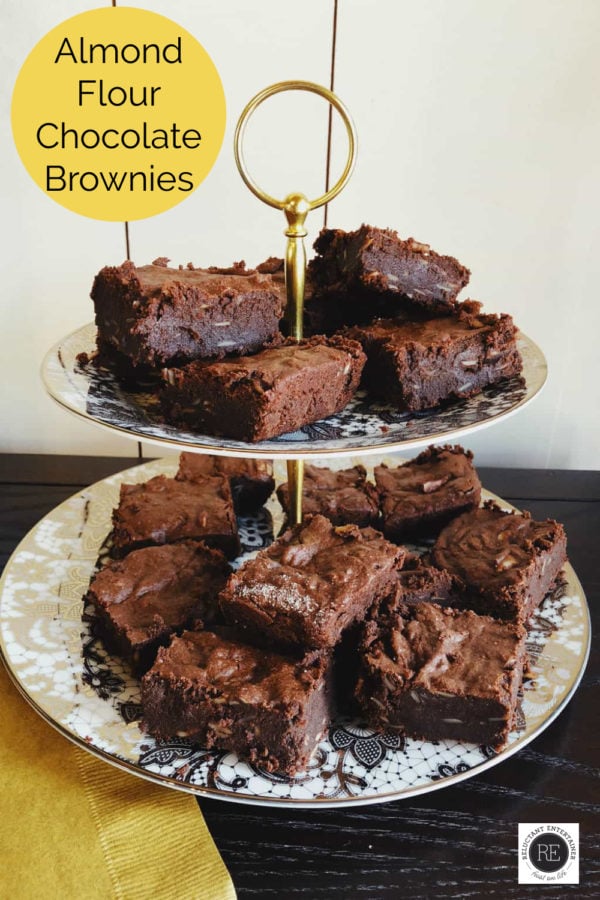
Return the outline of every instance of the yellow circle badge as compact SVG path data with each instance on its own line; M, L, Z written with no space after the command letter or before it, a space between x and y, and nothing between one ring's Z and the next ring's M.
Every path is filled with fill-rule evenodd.
M53 29L35 46L22 67L14 89L12 105L13 134L21 160L36 183L55 201L79 214L107 221L136 220L154 215L173 207L191 194L210 171L220 151L225 127L225 99L221 79L208 53L191 34L171 20L146 10L123 7L106 7L79 14Z

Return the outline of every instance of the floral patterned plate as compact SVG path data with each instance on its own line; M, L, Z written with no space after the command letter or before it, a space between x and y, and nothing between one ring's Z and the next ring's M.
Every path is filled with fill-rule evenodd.
M77 366L77 355L94 352L96 332L94 325L87 325L72 333L49 351L42 367L42 375L49 394L63 407L79 416L134 439L182 450L195 448L222 455L295 458L308 457L329 457L410 449L466 434L491 424L521 409L541 390L548 375L544 353L527 337L520 333L518 341L524 364L523 375L489 387L473 397L444 404L434 409L413 413L400 412L392 405L373 401L361 392L338 414L272 440L251 444L197 434L166 425L162 419L155 391L129 390L108 370Z
M270 773L239 760L232 752L201 749L182 740L159 744L139 729L140 706L139 685L117 658L110 658L96 636L93 615L83 610L82 597L102 551L121 482L140 482L161 473L173 474L177 461L158 460L107 478L67 500L41 520L19 545L7 565L0 586L0 646L7 667L18 688L38 712L65 736L107 761L133 773L175 789L243 803L308 807L375 803L413 796L455 783L504 760L539 734L563 709L576 688L585 666L591 636L586 600L574 571L567 565L563 582L548 596L530 626L528 641L533 679L525 685L519 723L503 752L455 741L423 742L368 730L358 722L336 721L315 753L307 770L293 779ZM281 525L281 511L273 498L259 516L239 520L244 556L268 544Z

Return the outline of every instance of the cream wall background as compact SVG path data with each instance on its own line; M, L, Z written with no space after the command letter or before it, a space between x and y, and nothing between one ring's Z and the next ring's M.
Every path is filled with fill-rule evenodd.
M548 359L550 377L542 396L509 420L466 439L480 464L598 469L600 442L600 368L598 362L600 266L596 235L600 197L600 2L593 0L421 0L338 0L334 88L351 109L359 131L359 160L351 183L329 209L329 224L350 229L365 221L413 236L461 259L473 272L467 294L483 301L488 310L510 312L524 331L540 344ZM100 4L83 0L33 1L19 5L0 0L5 51L0 61L3 189L0 357L2 370L0 451L133 455L136 444L73 419L47 399L38 376L40 360L53 342L93 317L89 291L96 270L125 259L124 226L80 218L52 202L35 186L19 162L10 133L10 93L19 68L34 43L59 21ZM139 265L166 254L176 263L225 264L243 257L251 265L283 248L283 217L254 200L236 174L231 147L233 128L244 103L257 91L273 81L300 78L330 84L334 0L304 0L300 8L291 0L148 0L144 4L128 1L179 21L203 43L221 72L228 104L228 128L222 153L212 173L191 197L165 215L130 224L131 256ZM249 130L249 155L256 178L277 191L321 192L325 178L327 106L309 95L288 95L263 108ZM301 153L288 150L297 114L306 125ZM333 176L346 149L342 133L334 129ZM312 213L311 238L322 225L322 215ZM156 448L145 445L144 455L156 455Z

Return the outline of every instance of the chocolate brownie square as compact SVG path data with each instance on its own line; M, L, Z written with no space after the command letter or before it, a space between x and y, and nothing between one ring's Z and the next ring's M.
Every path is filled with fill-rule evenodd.
M397 404L399 408L414 411L434 407L446 399L471 397L485 387L516 375L522 371L522 361L517 345L517 330L510 315L481 314L479 302L465 301L458 309L457 314L413 321L390 319L383 319L366 326L346 329L344 335L361 343L367 356L362 385L373 395Z
M247 270L242 262L229 269L183 267L169 268L166 259L158 259L151 265L139 267L128 261L117 267L106 267L96 276L91 293L95 308L98 349L105 354L115 354L120 363L128 362L132 369L156 368L202 358L220 358L228 354L244 354L257 351L267 345L280 340L279 322L283 309L282 299L270 276Z
M242 441L256 442L294 431L343 409L356 392L365 358L358 342L337 338L314 338L298 343L289 338L281 347L264 351L253 356L225 360L210 364L194 362L181 369L169 369L165 371L166 384L161 399L164 414L169 422L202 432Z
M221 611L228 622L240 626L248 636L287 647L324 650L333 648L340 640L345 629L363 619L369 607L392 589L405 554L403 549L387 542L380 533L371 528L360 529L355 525L337 526L318 514L289 529L269 547L244 564L230 578L219 599Z
M324 229L314 243L316 255L308 266L315 293L345 294L352 296L363 295L365 306L371 297L379 295L394 299L399 306L409 304L436 310L446 310L452 307L460 290L468 283L470 272L453 257L439 255L426 244L418 242L412 238L403 241L395 231L363 225L354 232Z
M304 468L303 499L303 514L308 515L322 514L335 525L354 524L362 527L375 524L379 516L378 497L375 487L366 480L366 470L360 465L347 469L334 471L328 468L306 464ZM277 496L285 512L289 515L290 507L289 488L287 482L277 487Z
M374 470L383 521L382 529L387 539L399 541L435 536L455 516L480 505L481 484L472 462L473 454L459 446L446 446L437 447L431 446L412 460L396 468L379 465Z
M184 541L177 544L149 547L133 551L122 560L111 561L93 577L84 600L95 608L97 632L109 650L126 658L136 673L142 673L152 665L159 646L167 643L172 633L191 627L197 620L210 624L217 612L217 595L224 585L231 570L222 553L196 541Z
M197 453L183 452L180 456L178 471L176 475L176 480L189 481L202 480L207 476L222 475L229 479L234 505L237 512L246 513L254 511L264 504L275 488L272 461L207 455Z
M489 500L483 507L459 516L441 532L432 550L433 563L459 580L461 584L461 605L494 617L525 623L542 601L554 582L566 560L566 536L563 526L552 520L534 521L528 512L507 512Z
M401 604L412 603L434 602L442 606L453 606L456 590L453 578L446 572L431 565L422 557L408 553L404 560L402 569L397 572L397 580L390 592L384 596L378 604L374 604L367 613L366 620L380 618L382 608L388 617L391 611ZM350 686L355 685L358 677L359 657L358 648L364 629L364 623L359 623L346 630L342 640L335 649L336 701L340 710L349 715L356 716L359 712Z
M158 740L186 738L208 749L215 747L234 752L264 769L294 775L305 767L318 742L328 728L332 714L331 667L329 657L318 654L299 660L255 648L236 639L225 630L218 633L188 631L174 639L169 647L160 649L155 664L142 680L143 727Z
M503 622L471 612L441 607L434 603L396 604L391 611L382 608L379 618L366 624L364 637L360 647L360 672L355 695L370 726L400 731L411 737L426 740L455 739L499 748L505 743L514 722L518 695L526 659L524 628L517 624Z
M113 512L113 530L112 534L113 552L114 556L122 556L132 550L146 546L166 544L188 539L202 540L210 546L221 550L229 558L235 558L240 552L240 545L232 498L228 480L222 476L214 476L192 482L185 482L159 475L141 484L121 484L119 505Z

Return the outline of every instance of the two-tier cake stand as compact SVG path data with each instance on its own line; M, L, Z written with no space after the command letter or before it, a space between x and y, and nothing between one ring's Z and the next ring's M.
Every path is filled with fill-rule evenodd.
M58 506L25 537L9 561L2 579L0 601L0 649L14 682L36 710L65 736L110 763L172 788L244 803L308 807L381 802L410 796L453 784L500 762L528 743L560 713L578 685L587 658L590 632L586 601L574 570L567 564L565 581L548 596L529 627L528 646L534 678L525 686L520 723L502 752L453 741L423 742L368 730L353 721L336 721L305 772L293 779L267 772L224 750L205 750L180 739L160 745L139 730L139 685L122 662L107 653L95 635L93 617L82 610L82 599L103 548L121 483L145 481L159 473L174 474L177 463L159 459L103 480ZM340 414L272 440L250 444L191 433L163 424L153 391L127 391L110 372L77 366L77 355L95 349L95 327L85 325L50 350L42 366L48 393L66 409L103 427L162 446L203 453L274 459L276 480L289 479L294 505L291 517L301 521L303 460L329 459L332 466L353 457L385 458L386 454L465 436L521 409L541 390L546 377L545 357L532 341L522 334L518 341L524 362L524 377L484 390L481 395L434 410L411 415L359 395ZM263 201L285 213L287 219L286 282L290 335L301 339L305 265L304 222L308 212L333 199L350 179L357 141L351 119L340 99L324 88L307 82L284 82L265 89L248 104L239 121L235 139L236 161L247 186ZM256 107L274 93L289 90L308 90L326 98L342 116L349 140L349 153L341 179L323 196L312 202L297 192L280 201L263 192L249 176L242 153L245 125ZM273 497L259 515L238 520L243 551L236 564L271 541L282 525L282 512Z

